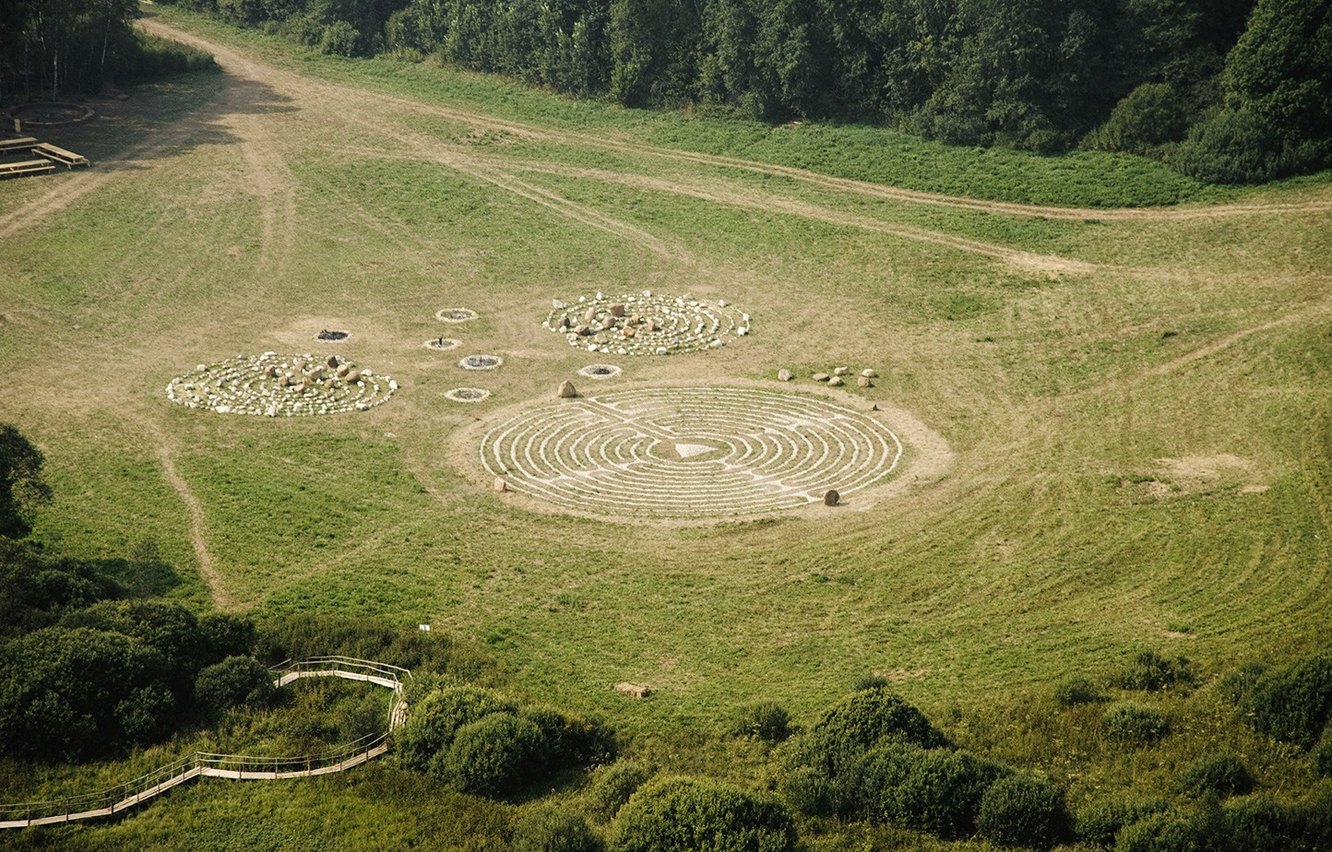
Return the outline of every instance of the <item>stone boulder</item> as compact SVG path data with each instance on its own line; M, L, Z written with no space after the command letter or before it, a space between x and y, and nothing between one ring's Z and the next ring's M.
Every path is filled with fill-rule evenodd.
M557 397L564 399L575 398L579 395L571 381L565 380L557 387Z
M793 381L794 377L793 373L789 370L785 369L778 370L777 376L778 380L785 382Z
M648 697L653 693L649 686L630 683L631 682L620 682L615 685L614 689L616 693L636 700L642 700Z

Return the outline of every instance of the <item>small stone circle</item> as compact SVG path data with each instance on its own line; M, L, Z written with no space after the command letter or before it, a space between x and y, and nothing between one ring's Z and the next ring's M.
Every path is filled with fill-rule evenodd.
M435 314L436 318L442 322L455 323L461 323L476 319L478 315L476 311L466 308L455 307L442 309Z
M54 126L82 122L96 114L93 109L86 105L58 102L25 103L11 108L8 115L19 120L25 125L44 126Z
M336 330L324 329L314 336L316 340L327 342L334 342L343 341L347 339L351 336L351 332L343 330Z
M166 386L166 395L172 402L194 409L204 409L223 414L242 414L266 416L312 416L368 409L386 402L398 388L398 383L387 375L379 375L336 356L288 355L267 352L257 356L240 356L211 365L201 364L192 372L174 379Z
M555 300L555 306L542 324L547 330L564 335L569 345L591 352L624 355L663 355L701 351L724 346L732 336L744 336L750 333L751 317L723 300L711 302L689 296L668 296L645 291L611 297L603 293L585 294L572 303Z
M578 373L583 376L594 379L609 379L619 376L622 372L622 368L616 365L604 364L592 364L579 369Z
M459 340L447 338L439 337L426 341L423 345L425 348L436 351L446 351L456 348L462 344Z
M483 401L491 395L491 391L484 389L463 387L465 388L455 388L448 391L444 392L443 396L451 401L465 403L474 403Z
M480 439L480 462L491 477L503 477L510 490L567 511L634 518L689 519L763 514L820 503L833 487L843 496L880 484L892 473L903 455L903 442L877 418L826 398L782 391L732 387L666 387L632 389L537 404L490 427Z
M503 364L503 357L495 355L475 354L464 357L458 362L458 366L466 370L478 371L483 370L489 370L497 368Z

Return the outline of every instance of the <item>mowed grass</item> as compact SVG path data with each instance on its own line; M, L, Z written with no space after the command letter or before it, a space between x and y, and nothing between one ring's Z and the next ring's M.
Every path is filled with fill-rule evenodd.
M0 183L0 215L117 169L99 188L0 240L0 414L43 447L57 500L39 514L37 535L77 554L113 556L150 537L179 568L178 597L206 610L209 590L196 571L188 505L165 476L164 453L202 509L202 539L230 601L258 617L309 611L427 623L488 645L512 673L513 691L607 718L667 767L754 781L767 759L720 736L741 704L771 698L807 723L860 677L878 671L962 742L1056 776L1078 796L1163 782L1181 761L1227 737L1257 756L1262 743L1219 728L1220 698L1201 694L1178 747L1131 758L1097 743L1062 753L1027 711L1070 674L1111 672L1141 649L1189 655L1207 676L1317 647L1332 624L1329 578L1332 213L1317 210L1176 219L1052 220L906 203L658 155L650 147L672 146L983 198L1083 204L1232 199L1291 203L1332 198L1325 178L1241 193L1179 188L1148 163L926 150L905 166L899 140L869 128L762 128L748 123L617 110L424 64L329 59L173 12L167 17L287 74L241 93L223 76L146 86L104 120L69 131L102 159L90 172ZM624 362L622 387L688 380L771 379L780 366L807 377L837 364L876 368L883 378L862 396L905 408L948 440L956 459L944 477L872 506L853 504L824 514L677 527L613 523L529 510L490 492L468 435L502 407L550 398L557 383L594 359L539 327L552 299L648 288L732 300L754 315L753 335L710 354ZM390 769L367 767L347 777L264 789L202 784L119 824L79 833L92 846L169 845L179 825L232 826L245 846L300 846L294 815L315 808L329 819L311 838L394 847L442 833L483 847L506 830L505 816ZM268 350L342 352L403 383L393 402L365 414L276 420L219 416L170 406L163 386L198 363ZM522 121L547 134L507 140L437 107ZM115 165L143 133L172 140L148 161ZM505 356L501 370L472 375L454 365L470 352ZM451 404L442 391L469 384L494 391L481 405ZM1003 259L1013 250L1083 264L1073 271ZM622 679L650 684L657 694L638 704L611 692ZM432 317L451 305L477 309L479 321L450 327ZM320 328L348 328L354 337L334 348L311 339ZM465 341L453 353L428 352L421 343L440 334ZM1299 779L1291 756L1276 755L1263 771ZM571 131L627 142L610 152ZM1093 723L1070 715L1061 742ZM342 840L332 813L353 814ZM426 111L383 100L386 92L410 99Z

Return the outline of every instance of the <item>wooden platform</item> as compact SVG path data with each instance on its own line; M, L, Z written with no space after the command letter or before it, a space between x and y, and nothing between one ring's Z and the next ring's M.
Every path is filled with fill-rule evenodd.
M34 174L48 173L55 170L55 165L50 159L37 159L10 163L0 163L0 177L7 177Z
M62 164L71 169L77 166L89 166L89 160L83 156L46 142L42 142L32 146L31 150L36 154Z
M39 140L33 137L14 137L16 138L0 139L0 153L8 153L28 150L39 144Z

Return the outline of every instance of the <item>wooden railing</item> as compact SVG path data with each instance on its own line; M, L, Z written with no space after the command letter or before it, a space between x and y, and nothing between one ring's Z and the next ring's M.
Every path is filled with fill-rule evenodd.
M313 677L335 677L369 683L394 690L384 732L371 734L322 754L287 757L267 757L197 752L155 769L131 781L100 792L42 802L0 804L0 829L59 824L113 815L135 807L175 787L202 776L247 780L275 780L315 776L346 770L386 753L390 733L405 722L407 706L404 694L406 683L412 678L410 670L383 663L347 657L331 656L284 662L272 669L274 687L283 687L299 679Z

